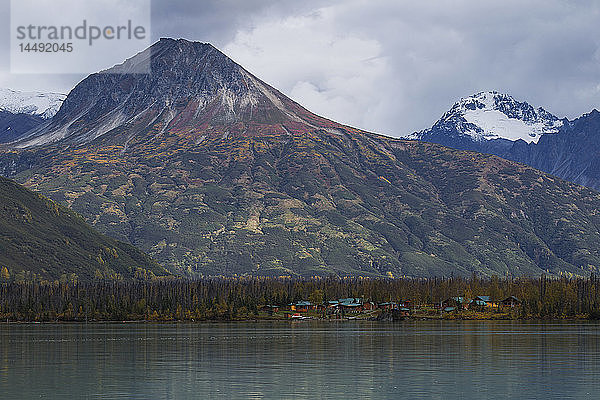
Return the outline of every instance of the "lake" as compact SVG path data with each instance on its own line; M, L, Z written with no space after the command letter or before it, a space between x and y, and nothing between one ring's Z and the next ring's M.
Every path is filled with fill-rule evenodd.
M346 321L331 322L319 321L271 322L195 323L153 324L149 323L95 324L0 324L0 398L5 399L120 399L181 399L186 398L261 399L351 399L355 398L512 399L600 399L600 324L589 322L475 321L405 321L397 323Z

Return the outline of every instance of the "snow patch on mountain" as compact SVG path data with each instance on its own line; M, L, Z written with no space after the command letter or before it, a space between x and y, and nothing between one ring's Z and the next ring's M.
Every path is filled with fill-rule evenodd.
M542 135L558 133L559 128L563 125L562 121L542 108L535 108L525 102L520 102L508 95L495 92L483 92L464 98L454 104L430 130L414 133L408 136L409 139L424 139L432 132L446 132L450 134L470 137L472 140L480 142L485 140L502 139L513 141L522 140L528 143L537 143Z
M480 128L464 132L471 135L476 140L480 140L484 139L488 140L501 138L513 141L521 139L528 143L537 143L542 135L548 133L556 133L562 122L558 121L550 126L544 122L528 122L518 119L508 117L500 111L496 110L479 110L465 112L464 117L466 121Z
M22 92L9 89L0 88L0 111L6 111L15 114L26 114L38 116L44 119L52 118L58 111L66 96L62 94L54 93L28 92Z

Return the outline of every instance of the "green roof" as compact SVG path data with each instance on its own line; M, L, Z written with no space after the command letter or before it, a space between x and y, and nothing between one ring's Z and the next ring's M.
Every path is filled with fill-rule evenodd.
M354 304L357 305L361 305L363 302L361 298L342 298L344 299L339 299L339 303L340 303L344 305Z

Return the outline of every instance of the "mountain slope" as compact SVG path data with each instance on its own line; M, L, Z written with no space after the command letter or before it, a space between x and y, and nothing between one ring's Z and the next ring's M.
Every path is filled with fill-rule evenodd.
M210 45L166 38L113 70L114 74L93 74L73 89L52 121L0 155L0 171L74 209L101 231L136 245L178 273L193 275L243 274L264 275L327 275L416 276L487 275L590 274L600 265L600 197L597 193L546 175L531 168L492 156L453 150L434 144L392 139L351 128L314 115L252 75ZM143 57L151 57L152 75L118 74Z
M600 114L597 110L593 111L565 124L556 135L544 135L536 145L521 143L516 143L509 149L500 155L506 158L521 162L573 182L595 189L600 191Z
M132 277L137 269L150 270L158 274L165 274L164 270L138 250L131 246L106 237L96 232L70 210L26 189L14 182L0 177L0 268L6 267L9 273L17 277L55 280L62 276L75 274L79 279L87 280L97 277L111 278L124 277Z
M6 111L0 111L0 143L8 143L19 139L23 134L32 129L35 128L44 123L44 121L41 117L33 115L17 113L17 114Z

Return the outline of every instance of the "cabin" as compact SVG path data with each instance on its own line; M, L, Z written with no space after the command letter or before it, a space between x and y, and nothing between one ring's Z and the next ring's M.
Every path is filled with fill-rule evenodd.
M337 314L339 311L339 301L335 300L329 300L331 301L326 301L324 304L326 308L325 313L330 315L333 314Z
M339 301L337 300L329 300L331 301L327 301L326 304L328 310L337 310L339 307Z
M506 307L510 307L512 308L516 306L520 306L521 305L521 301L517 298L516 297L511 295L511 296L508 297L500 302L501 305Z
M364 302L363 306L363 310L366 311L370 311L375 309L376 307L375 303L374 303L370 301L368 302Z
M338 300L339 304L339 307L342 311L356 313L360 312L364 310L364 306L363 301L361 298L343 298L345 299L340 299Z
M468 300L463 297L451 297L441 302L441 303L440 307L443 309L452 307L456 309L460 309L465 308L465 305L469 304Z
M490 296L485 296L481 295L483 296L477 296L469 303L469 307L480 308L490 308L497 307L498 304L490 299Z
M270 314L276 313L279 312L279 308L281 308L277 305L265 305L261 307L260 306L260 311L266 312Z
M309 312L307 311L312 310L315 308L313 304L311 302L307 301L298 301L298 302L290 304L290 310L294 312L298 313Z
M397 303L393 302L384 302L378 304L378 307L383 310L386 311L394 310L399 308L399 306Z

